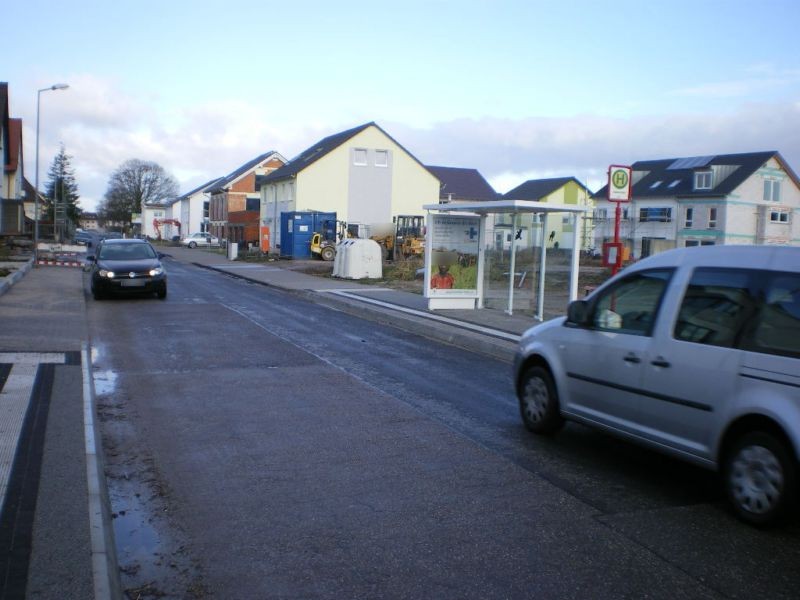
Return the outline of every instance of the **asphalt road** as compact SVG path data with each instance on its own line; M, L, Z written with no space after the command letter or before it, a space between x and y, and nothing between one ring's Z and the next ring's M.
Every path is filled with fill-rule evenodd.
M178 597L241 598L527 598L532 597L795 598L800 587L800 528L758 531L735 521L726 511L710 474L571 424L555 438L533 438L521 426L506 364L314 304L291 295L169 260L169 299L87 300L95 368L124 580L126 587Z

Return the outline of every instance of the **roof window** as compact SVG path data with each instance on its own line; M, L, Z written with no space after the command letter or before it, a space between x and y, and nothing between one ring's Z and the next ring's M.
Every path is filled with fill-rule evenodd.
M713 172L710 170L703 170L699 171L696 171L694 175L694 190L708 190L712 189L713 185Z
M655 189L659 187L662 182L662 180L659 180L650 185L650 189Z

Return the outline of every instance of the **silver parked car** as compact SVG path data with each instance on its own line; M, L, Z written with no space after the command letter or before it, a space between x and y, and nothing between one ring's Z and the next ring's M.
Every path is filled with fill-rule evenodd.
M515 359L514 378L523 423L534 433L554 433L569 418L722 473L728 499L738 517L753 524L768 524L796 510L800 456L800 248L751 246L709 246L672 250L641 260L610 279L587 298L570 303L567 316L538 325L524 333Z
M190 235L180 241L181 245L191 248L195 248L199 246L219 246L220 242L218 238L207 233L202 233L198 232Z

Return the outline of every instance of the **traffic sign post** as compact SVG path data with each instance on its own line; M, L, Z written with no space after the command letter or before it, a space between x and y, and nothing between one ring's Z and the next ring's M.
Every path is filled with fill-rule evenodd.
M614 165L610 165L608 173L608 200L615 202L616 206L615 211L615 220L614 239L613 246L609 244L614 255L614 260L609 262L612 266L612 275L617 273L621 265L622 251L621 253L622 245L620 241L621 202L630 202L631 197L632 183L631 178L632 172L632 168L628 166Z

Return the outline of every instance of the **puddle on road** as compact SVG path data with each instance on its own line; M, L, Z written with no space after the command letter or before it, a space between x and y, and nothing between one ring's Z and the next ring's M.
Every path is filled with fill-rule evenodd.
M115 391L117 379L117 373L111 370L104 371L94 371L93 376L95 391L98 397L112 394Z
M113 531L122 587L126 598L144 599L149 598L203 598L205 594L199 572L180 541L181 537L168 518L168 497L155 464L134 425L135 419L130 413L127 392L121 384L118 373L102 364L101 351L92 347L93 377L96 394L96 410L103 443L106 482L111 506Z
M153 581L158 574L153 567L161 566L158 560L160 555L161 541L160 536L153 525L151 511L142 501L141 494L132 490L133 485L121 485L117 482L109 488L115 542L121 568L127 576L140 575L147 581Z

